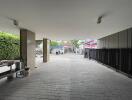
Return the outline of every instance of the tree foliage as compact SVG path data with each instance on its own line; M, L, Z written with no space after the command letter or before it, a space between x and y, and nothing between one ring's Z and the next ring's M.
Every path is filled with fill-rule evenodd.
M59 43L56 41L51 41L50 44L50 46L55 47L55 46L59 46Z
M16 59L20 58L20 37L16 35L10 34L11 33L0 32L0 60L7 60Z
M77 48L79 48L79 44L78 41L80 40L71 40L72 45Z

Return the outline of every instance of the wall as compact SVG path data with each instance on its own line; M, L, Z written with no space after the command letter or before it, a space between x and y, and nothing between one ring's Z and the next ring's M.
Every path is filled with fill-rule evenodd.
M104 48L131 48L132 46L132 28L130 28L125 30L124 30L114 34L104 37L98 40L98 47L99 49Z
M131 63L132 57L132 28L131 28L124 30L108 36L102 38L98 40L98 48L96 49L85 49L85 53L84 57L86 58L93 59L106 65L108 65L117 70L128 74L128 75L132 75L132 61Z

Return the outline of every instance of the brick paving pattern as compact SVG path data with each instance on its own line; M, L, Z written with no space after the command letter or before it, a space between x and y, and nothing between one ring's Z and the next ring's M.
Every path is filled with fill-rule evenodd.
M94 61L89 61L88 59L84 59L83 56L70 54L65 54L67 55L61 55L53 56L52 54L50 62L46 63L41 63L42 58L39 61L38 67L36 70L32 71L29 77L18 79L13 79L15 80L9 82L4 79L0 80L0 100L132 100L132 79L129 78L106 67Z

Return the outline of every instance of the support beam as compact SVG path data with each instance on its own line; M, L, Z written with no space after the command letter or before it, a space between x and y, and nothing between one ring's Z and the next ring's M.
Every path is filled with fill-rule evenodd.
M20 44L21 56L21 60L23 60L24 64L31 69L31 70L35 68L35 33L30 31L26 29L20 29Z
M48 62L49 58L49 43L50 41L48 39L44 38L43 41L43 62Z

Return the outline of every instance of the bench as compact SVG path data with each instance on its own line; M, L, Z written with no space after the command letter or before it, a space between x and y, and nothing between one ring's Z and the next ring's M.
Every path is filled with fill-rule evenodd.
M11 80L9 79L13 79L13 75L16 74L17 79L19 77L23 77L28 75L28 72L29 68L25 68L25 66L21 64L23 63L18 60L3 60L1 61L0 62L0 67L3 67L8 66L9 68L10 69L4 72L0 73L0 79L3 79L1 78L7 77L7 79ZM15 69L12 68L13 63L14 64L16 65Z

